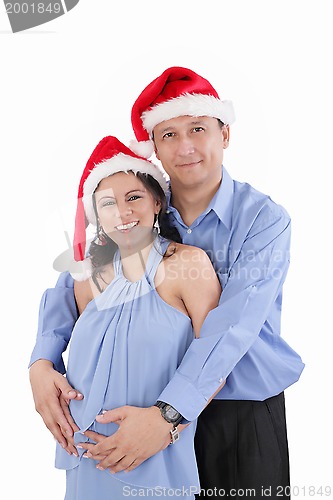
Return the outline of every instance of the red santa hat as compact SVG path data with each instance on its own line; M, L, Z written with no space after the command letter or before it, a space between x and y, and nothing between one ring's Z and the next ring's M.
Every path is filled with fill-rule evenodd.
M189 69L178 67L172 67L167 69L144 89L135 102L132 108L131 117L132 125L137 141L131 141L130 148L138 154L146 158L150 157L154 151L154 145L152 140L152 132L155 126L164 121L181 116L206 116L220 119L225 124L232 124L235 119L232 101L226 100L222 101L213 86L204 78Z
M93 206L92 194L93 194L101 180L118 172L127 172L131 171L135 174L139 172L151 175L161 186L165 193L168 189L168 184L167 179L162 169L145 158L140 157L123 144L116 137L108 136L102 139L98 144L91 155L85 167L79 184L77 206L75 221L74 240L73 244L74 248L74 258L76 262L84 261L85 257L86 237L86 227L90 224L97 225L95 212Z

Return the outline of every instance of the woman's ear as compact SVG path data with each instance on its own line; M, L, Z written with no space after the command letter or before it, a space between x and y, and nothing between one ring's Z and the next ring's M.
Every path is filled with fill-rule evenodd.
M159 200L155 200L155 214L158 215L161 209L161 201Z

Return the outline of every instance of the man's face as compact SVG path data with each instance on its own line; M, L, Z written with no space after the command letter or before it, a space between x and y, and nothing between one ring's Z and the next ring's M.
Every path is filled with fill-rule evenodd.
M221 128L217 119L209 117L200 117L182 116L159 123L153 130L156 154L170 178L172 186L185 188L194 187L199 184L216 185L221 179L221 167L223 159L223 151L228 146L229 134L229 129L226 125Z

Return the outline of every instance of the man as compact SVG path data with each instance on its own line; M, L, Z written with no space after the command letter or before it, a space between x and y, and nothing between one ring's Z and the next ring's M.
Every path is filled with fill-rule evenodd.
M169 223L178 229L184 243L200 247L207 252L220 279L223 289L219 306L208 314L201 330L199 339L194 340L173 378L160 396L156 406L146 409L127 407L112 409L98 418L100 422L118 421L119 427L108 446L95 434L96 445L86 445L90 456L100 461L113 472L132 469L163 448L171 424L175 427L198 419L195 445L203 496L210 489L217 496L241 497L247 492L260 498L269 489L271 498L281 493L288 498L289 472L288 446L284 402L284 390L299 379L304 366L299 356L280 336L282 289L289 265L290 219L286 210L247 184L232 180L223 165L223 154L229 143L230 129L234 116L231 102L222 100L209 82L189 69L173 67L166 70L143 90L132 108L132 124L138 142L131 146L137 153L148 157L154 151L170 178ZM69 452L75 453L69 424L71 420L64 398L83 398L52 367L52 362L62 373L61 355L70 337L70 330L76 319L75 304L68 276L61 276L56 288L49 291L49 302L41 310L40 330L31 360L31 381L37 408L50 430ZM207 402L225 381L224 387L207 407ZM48 311L57 306L57 316L52 318ZM50 386L54 391L47 396Z

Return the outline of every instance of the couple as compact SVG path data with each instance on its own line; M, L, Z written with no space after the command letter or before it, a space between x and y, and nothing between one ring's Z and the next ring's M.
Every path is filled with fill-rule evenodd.
M96 147L83 173L79 188L74 240L75 259L83 263L85 277L62 272L55 288L46 291L41 301L39 329L30 362L30 377L36 408L57 441L56 465L67 470L66 500L119 499L141 490L141 496L151 496L155 486L155 496L194 497L201 487L203 495L242 497L248 488L261 498L264 488L270 488L274 499L283 490L288 499L289 472L288 448L283 390L298 380L304 366L300 358L280 335L282 288L289 265L290 218L283 208L247 184L234 181L223 166L223 154L229 143L230 125L234 119L232 103L222 100L209 82L189 69L173 67L166 70L144 89L132 107L132 123L137 142L129 149L114 137L106 137ZM96 237L86 253L85 231L87 222L96 225ZM147 160L154 151L170 178L170 187L159 168ZM71 338L66 381L62 356Z

